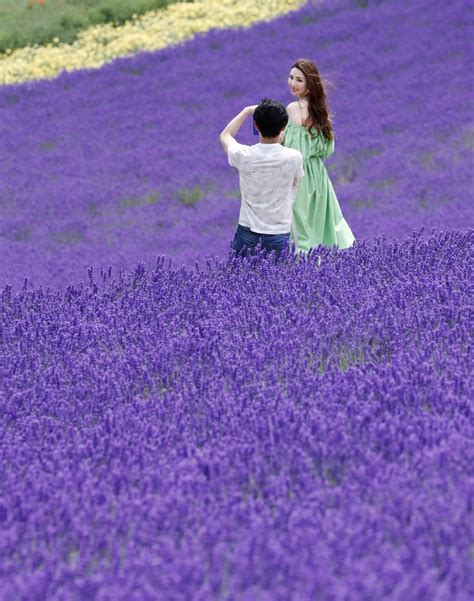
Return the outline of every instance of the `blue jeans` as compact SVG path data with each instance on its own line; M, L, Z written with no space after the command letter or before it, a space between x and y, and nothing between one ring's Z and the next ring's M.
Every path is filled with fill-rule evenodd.
M280 257L282 250L289 244L290 233L284 234L262 234L253 232L247 227L239 224L235 233L232 245L232 247L236 253L240 253L247 248L251 250L254 250L260 242L261 247L268 252L275 251L276 258Z

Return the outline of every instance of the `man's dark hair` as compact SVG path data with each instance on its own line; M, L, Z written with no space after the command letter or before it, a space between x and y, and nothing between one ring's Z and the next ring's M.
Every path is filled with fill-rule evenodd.
M264 98L258 105L254 112L253 116L256 126L263 137L268 138L273 138L279 135L281 131L285 128L288 122L288 114L284 105L278 101L268 98Z

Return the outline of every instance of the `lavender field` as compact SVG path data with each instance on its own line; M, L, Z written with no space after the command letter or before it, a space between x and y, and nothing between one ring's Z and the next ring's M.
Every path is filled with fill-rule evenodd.
M472 14L466 2L339 0L307 5L294 14L242 31L211 32L181 46L119 60L101 69L65 74L54 80L0 88L0 601L33 600L83 601L469 601L474 595L473 270L473 226ZM240 260L228 252L238 213L238 182L218 144L217 135L234 112L268 94L289 101L285 80L292 60L312 56L335 85L330 98L336 114L336 154L326 163L345 215L358 240L350 250L315 249L305 258L287 254L279 264L260 255ZM250 124L240 139L253 143Z
M107 271L81 288L70 286L63 292L3 293L2 335L4 354L2 388L2 499L0 505L1 599L163 599L326 600L382 599L439 601L468 599L472 588L474 462L472 404L472 261L474 233L416 235L404 241L364 243L347 252L321 251L298 263L290 257L282 266L263 259L212 261L203 270L171 269L161 259L110 282Z
M226 255L238 215L238 182L219 148L218 133L236 111L266 95L290 101L286 80L291 62L299 56L312 56L335 85L331 99L336 116L336 153L327 165L347 220L358 239L370 239L380 234L401 239L421 225L453 229L472 227L472 150L474 142L472 115L473 29L467 2L458 0L449 3L418 0L410 3L341 1L306 6L301 11L245 31L213 32L181 46L117 61L101 70L62 75L56 81L0 87L0 224L0 283L21 287L26 276L31 283L60 287L86 278L87 267L129 268L162 254L174 258L178 265ZM253 143L250 125L241 140Z

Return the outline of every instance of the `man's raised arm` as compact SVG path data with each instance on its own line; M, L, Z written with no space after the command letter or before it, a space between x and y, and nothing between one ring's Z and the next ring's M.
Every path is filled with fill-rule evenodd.
M224 129L220 134L219 138L222 145L226 153L227 153L229 145L235 137L244 121L251 115L253 115L257 105L254 105L246 107L230 121Z

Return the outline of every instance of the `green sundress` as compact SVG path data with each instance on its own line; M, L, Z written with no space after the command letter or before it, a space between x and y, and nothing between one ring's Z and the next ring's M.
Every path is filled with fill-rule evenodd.
M302 153L305 175L299 182L295 200L293 206L293 219L296 232L292 235L299 251L307 251L311 248L319 245L330 246L335 246L341 249L351 247L355 240L353 233L344 218L323 160L334 152L334 140L329 141L319 132L313 139L306 128L295 124L289 121L286 129L283 146L296 149Z

